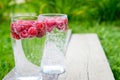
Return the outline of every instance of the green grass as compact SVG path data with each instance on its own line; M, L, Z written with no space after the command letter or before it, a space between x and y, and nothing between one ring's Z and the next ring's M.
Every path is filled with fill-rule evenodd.
M3 76L7 74L14 66L14 62L13 57L11 43L10 36L9 32L10 34L10 30L8 29L10 29L9 25L9 21L7 21L1 24L0 25L0 80L2 80Z
M73 21L75 22L69 22L69 28L72 29L73 34L74 33L97 33L100 39L102 45L107 57L112 70L114 74L116 80L120 80L120 57L119 59L120 55L120 39L119 41L120 37L120 27L117 27L113 25L107 24L102 24L100 25L94 22L93 25L88 22L86 22L82 23L77 21L78 22ZM2 80L2 79L14 66L14 61L13 57L14 57L12 52L12 48L10 38L9 32L10 34L9 26L10 22L8 21L5 22L1 24L0 25L0 80Z

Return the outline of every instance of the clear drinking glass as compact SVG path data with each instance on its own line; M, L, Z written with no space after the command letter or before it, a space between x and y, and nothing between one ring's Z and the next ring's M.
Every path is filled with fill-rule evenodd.
M15 64L15 71L16 77L15 75L16 80L40 80L40 78L41 78L39 74L40 74L40 66L39 68L41 60L44 47L44 44L46 32L46 28L43 22L39 21L38 21L36 16L15 16L17 17L12 17L11 24L11 33L10 31L11 36L12 46L14 54Z
M41 66L42 70L41 68L42 71L40 71L44 74L60 74L65 72L65 47L67 46L65 46L67 34L68 26L68 22L67 15L63 14L40 14L38 18L39 21L43 21L45 23L46 29L46 36L45 47L43 57L41 62ZM54 79L45 79L48 80L56 80Z

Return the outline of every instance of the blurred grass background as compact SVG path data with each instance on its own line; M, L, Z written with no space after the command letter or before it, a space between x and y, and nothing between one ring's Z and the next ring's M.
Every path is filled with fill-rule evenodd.
M63 13L68 15L69 23L69 28L73 30L71 31L74 33L97 33L99 37L107 57L112 70L115 77L115 80L120 80L120 36L120 0L0 0L0 80L14 67L14 57L12 52L12 48L10 38L10 16L21 15L38 15L42 13Z

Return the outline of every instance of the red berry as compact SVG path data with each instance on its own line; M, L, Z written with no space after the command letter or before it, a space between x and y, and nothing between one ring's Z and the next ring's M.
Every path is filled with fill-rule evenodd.
M17 26L16 22L12 22L11 25L11 32L15 32L15 27Z
M28 35L31 37L33 37L37 35L37 31L35 27L30 27L28 30Z
M22 27L21 24L20 24L17 22L12 22L11 25L11 30L12 32L16 32L17 34L21 32L22 31Z
M40 21L36 21L34 24L34 27L36 27L37 33L36 37L37 35L37 37L41 37L45 35L46 31L44 23Z
M28 38L28 36L29 36L27 31L25 30L23 30L20 34L21 38Z
M17 24L17 26L15 28L16 32L19 33L23 30L23 27L21 25Z
M51 32L52 31L55 26L56 28L56 21L54 20L47 20L45 21L46 27L48 32Z
M37 35L38 38L39 36L39 38L44 36L46 34L45 31L39 31Z
M34 21L25 20L22 22L22 26L24 30L28 30L31 26L32 28L33 22Z
M14 32L11 32L11 36L14 38L19 40L20 38L20 36Z
M56 28L60 30L64 30L65 25L64 22L65 21L59 20L61 21L57 21L57 24Z
M44 23L40 21L36 21L34 24L34 28L35 26L37 30L40 31L45 27Z
M66 31L68 28L67 29L68 25L68 21L67 18L57 18L56 20L57 24L56 28L60 30Z

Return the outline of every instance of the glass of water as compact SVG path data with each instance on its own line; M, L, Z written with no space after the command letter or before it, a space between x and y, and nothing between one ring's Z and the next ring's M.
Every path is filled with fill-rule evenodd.
M68 22L67 15L65 14L40 14L38 18L39 21L43 21L46 27L46 36L45 47L43 57L41 63L41 68L42 68L41 70L42 74L49 74L47 75L54 74L61 74L65 72L65 49L66 45L65 47L66 39L67 35L66 35L68 28ZM54 80L52 79L45 79L48 80Z
M10 35L11 33L11 38L13 51L14 55L15 63L15 71L16 77L15 75L16 80L39 80L41 79L40 72L40 64L42 57L42 55L44 47L45 37L46 33L46 29L45 25L42 21L38 21L37 18L39 17L35 16L15 16L17 17L12 17L10 31L11 29Z

